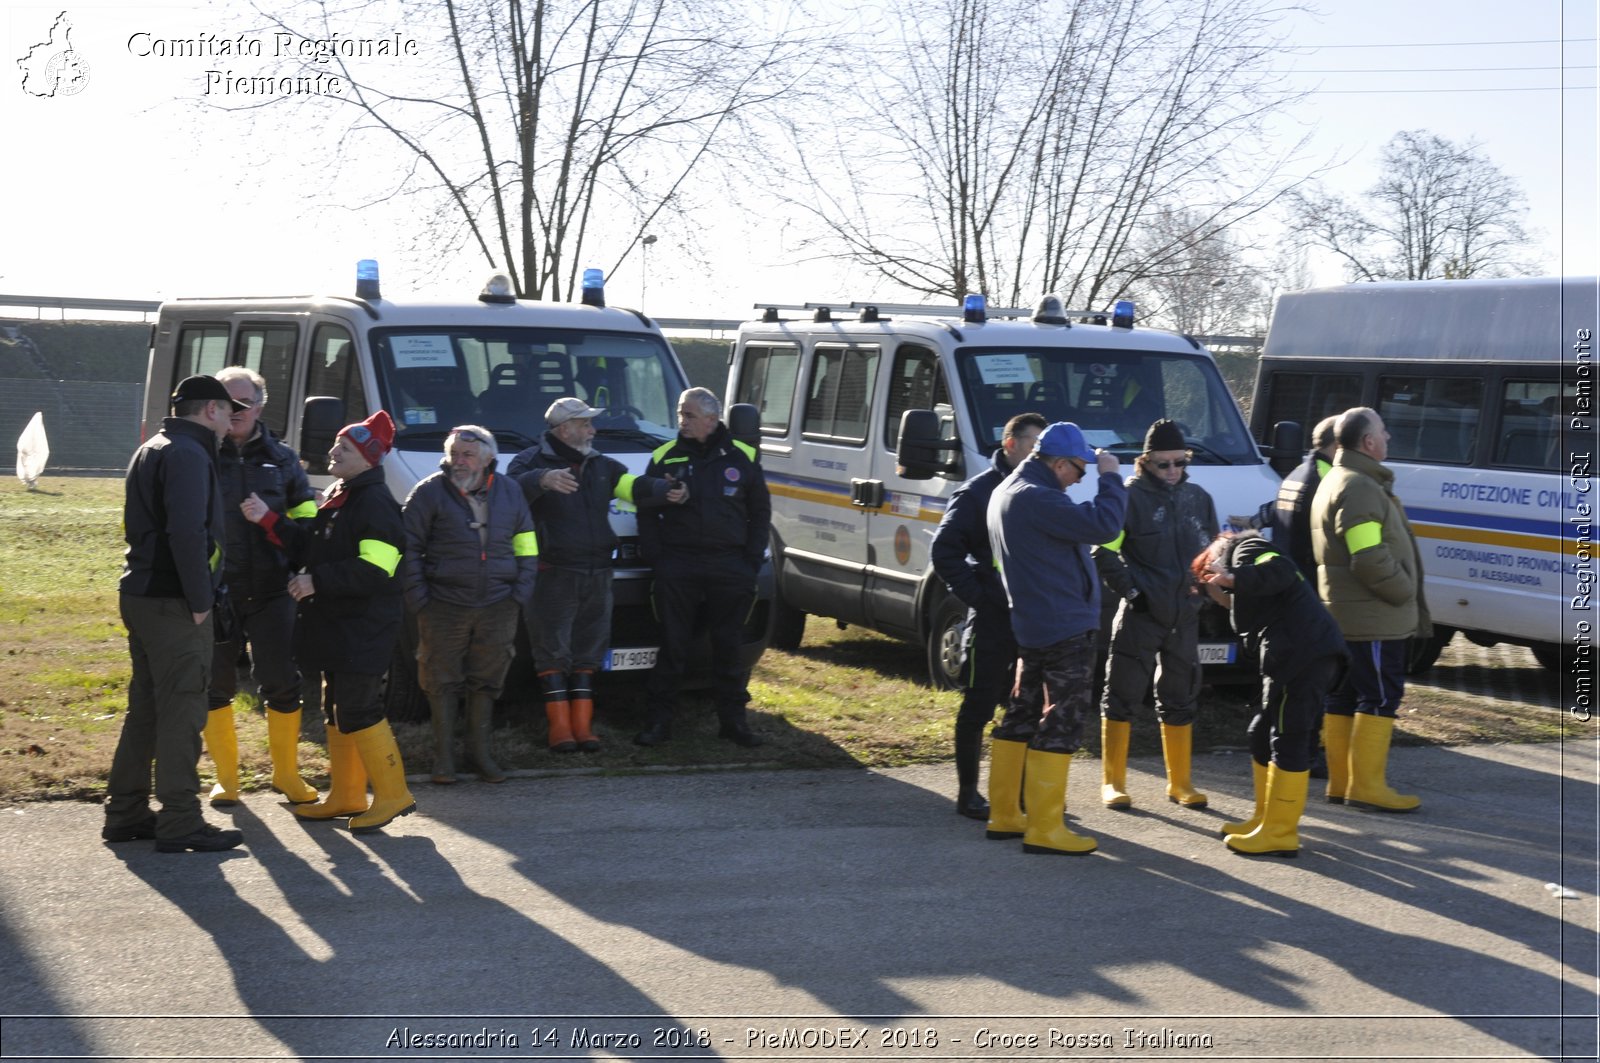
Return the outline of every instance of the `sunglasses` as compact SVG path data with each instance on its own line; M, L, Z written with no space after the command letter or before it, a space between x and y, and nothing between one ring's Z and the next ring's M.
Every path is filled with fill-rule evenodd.
M492 440L487 440L481 437L478 433L461 428L455 428L449 433L461 442L474 443L482 445L488 445L492 443Z
M1086 474L1087 464L1080 459L1068 458L1069 461L1077 471L1080 476Z
M1179 469L1186 468L1191 462L1187 459L1175 459L1177 460L1161 461L1151 463L1156 469L1164 471L1175 467Z

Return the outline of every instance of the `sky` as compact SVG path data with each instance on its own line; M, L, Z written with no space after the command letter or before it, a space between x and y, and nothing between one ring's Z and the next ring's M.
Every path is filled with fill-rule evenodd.
M428 261L397 212L328 207L330 166L315 149L323 131L253 128L241 115L194 106L222 96L209 67L252 73L259 62L153 55L147 41L212 34L224 39L258 27L231 8L203 2L8 3L0 7L0 127L8 150L0 169L0 294L146 299L183 296L351 291L356 259L378 258L390 298L424 290L474 296L488 270L480 261ZM1425 129L1458 142L1473 141L1524 189L1544 273L1600 273L1600 226L1596 219L1596 0L1527 0L1514 9L1492 0L1321 0L1322 13L1294 12L1282 67L1294 88L1312 91L1278 125L1284 143L1311 134L1302 169L1332 164L1323 181L1331 188L1355 196L1374 183L1382 144L1401 129ZM705 221L709 261L694 265L665 237L608 280L609 301L666 316L735 318L748 316L753 303L864 298L901 301L909 297L833 264L793 261L805 222L729 210ZM50 33L63 13L69 24L80 90L46 97L25 91L23 73L60 50ZM1312 260L1310 281L1320 284L1343 280L1332 262Z

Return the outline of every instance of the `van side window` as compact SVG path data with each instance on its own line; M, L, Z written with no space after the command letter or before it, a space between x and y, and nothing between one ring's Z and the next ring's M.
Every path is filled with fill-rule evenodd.
M1576 388L1572 381L1560 387L1554 380L1506 380L1502 386L1500 397L1500 421L1494 458L1497 465L1554 472L1561 471L1561 427L1564 410L1575 410Z
M870 414L870 403L875 384L880 351L877 347L819 347L815 350L803 424L804 436L825 441L860 445L865 443Z
M753 404L760 413L760 428L764 435L784 436L789 433L799 365L799 350L793 346L746 346L743 367L732 402Z
M266 381L268 402L261 420L280 438L285 434L288 420L291 375L299 329L292 325L241 325L236 341L233 364L242 365L259 373Z
M933 409L950 406L950 398L936 352L928 348L906 344L898 348L893 361L883 428L885 447L892 450L897 446L901 417L905 411L913 409Z
M364 420L370 414L354 350L354 345L348 332L339 325L319 324L313 336L308 366L305 396L336 396L344 401L344 419L347 424Z
M1273 425L1281 421L1299 422L1308 440L1313 427L1322 419L1362 404L1362 378L1354 373L1306 372L1275 372L1271 375L1265 430L1269 435ZM1261 443L1269 443L1270 439L1261 439Z
M179 331L173 379L168 382L168 391L175 387L178 381L193 375L213 375L227 365L227 350L229 338L229 327L225 324L183 325Z
M1389 458L1446 464L1469 464L1475 456L1478 424L1482 415L1482 381L1473 379L1451 376L1447 377L1379 377L1377 410L1390 434Z

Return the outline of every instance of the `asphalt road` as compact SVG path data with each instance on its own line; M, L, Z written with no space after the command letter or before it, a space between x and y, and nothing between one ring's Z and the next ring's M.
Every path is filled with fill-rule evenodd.
M1391 816L1312 802L1297 861L1231 855L1215 829L1247 812L1248 764L1237 754L1199 757L1195 774L1213 807L1187 811L1163 800L1158 760L1132 764L1133 813L1101 809L1095 761L1074 766L1068 816L1102 845L1091 857L1028 856L951 813L952 769L545 777L440 789L414 782L421 809L383 834L356 838L334 824L302 825L269 795L251 796L232 814L248 845L229 854L156 854L151 843L102 844L100 809L83 803L31 804L0 809L0 1055L7 1059L789 1058L794 1059L1593 1059L1596 1049L1597 743L1587 739L1546 745L1395 749L1390 779L1424 799L1420 814Z

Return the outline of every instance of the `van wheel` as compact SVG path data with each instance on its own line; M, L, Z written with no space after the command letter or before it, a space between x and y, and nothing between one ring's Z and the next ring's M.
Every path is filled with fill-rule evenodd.
M415 621L408 615L402 625L384 683L383 702L386 718L392 722L416 722L430 719L431 711L426 696L418 684Z
M936 690L958 689L962 684L963 644L967 606L954 596L947 595L935 608L926 646L929 683Z
M1541 666L1550 671L1557 671L1560 666L1560 647L1554 643L1539 643L1529 647L1530 651Z
M791 606L784 600L780 591L775 591L770 607L771 619L769 638L770 647L785 651L793 651L799 648L804 636L807 614Z
M1455 635L1455 629L1446 627L1436 627L1434 635L1427 639L1418 639L1414 638L1407 640L1405 675L1412 676L1424 674L1433 666L1444 649Z

